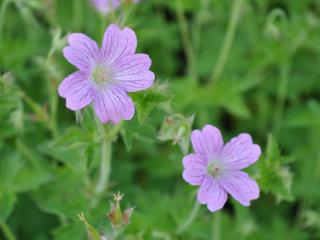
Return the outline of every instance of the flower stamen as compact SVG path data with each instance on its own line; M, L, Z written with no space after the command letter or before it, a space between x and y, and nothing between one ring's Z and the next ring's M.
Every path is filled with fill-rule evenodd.
M222 169L220 165L217 161L213 161L208 165L207 169L207 173L212 176L215 177L216 177L220 174Z
M111 80L110 72L108 71L106 67L101 66L97 66L93 71L92 73L92 77L96 84L100 85L105 83Z

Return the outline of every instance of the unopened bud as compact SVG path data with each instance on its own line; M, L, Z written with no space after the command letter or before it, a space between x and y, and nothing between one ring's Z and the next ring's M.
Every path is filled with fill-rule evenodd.
M114 229L118 229L128 224L130 221L131 216L134 209L135 208L129 208L122 212L121 208L120 203L123 197L123 195L119 193L118 193L114 195L114 201L115 202L111 203L111 210L109 214L108 212L108 217L111 222L112 226Z

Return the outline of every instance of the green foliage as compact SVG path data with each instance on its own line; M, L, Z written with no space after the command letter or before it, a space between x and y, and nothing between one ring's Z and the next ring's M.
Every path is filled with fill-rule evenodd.
M0 0L0 239L69 240L99 239L102 232L107 238L114 233L114 239L134 240L151 239L213 239L220 235L220 239L319 239L320 167L319 137L320 129L319 77L320 73L320 3L316 0L247 1L243 0L226 1L222 0L143 0L131 8L129 4L106 17L102 16L90 5L89 0ZM136 113L133 119L116 125L101 126L95 117L91 106L74 114L65 108L65 100L58 97L57 88L62 79L75 70L63 57L62 49L66 44L66 35L71 32L83 32L101 43L104 28L112 22L130 26L136 31L138 39L138 52L148 53L152 60L152 70L156 76L156 84L148 90L130 94L135 104ZM182 157L190 151L190 134L192 129L199 128L208 123L219 126L226 140L242 132L250 133L263 150L262 158L249 170L257 180L262 192L259 199L253 202L251 208L246 208L232 200L216 216L202 205L192 224L180 234L177 230L189 215L196 197L196 187L190 186L182 180ZM121 209L135 208L130 223L115 234L107 215L112 194L119 191L125 194ZM97 192L97 186L101 177L101 161L106 157L103 141L108 141L112 146L111 172L107 186ZM238 19L231 34L229 24L234 3L241 2ZM217 64L222 62L221 75L215 80Z
M292 190L292 182L293 176L288 164L292 162L292 158L284 156L282 156L277 142L270 134L268 137L267 146L263 156L258 163L259 173L258 181L260 185L262 190L266 192L266 193L271 192L276 196L277 202L284 200L293 201Z

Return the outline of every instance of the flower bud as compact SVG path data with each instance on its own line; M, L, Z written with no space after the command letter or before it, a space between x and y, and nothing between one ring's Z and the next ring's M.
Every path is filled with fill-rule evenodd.
M129 223L130 221L131 216L134 209L135 208L129 208L122 212L122 210L120 204L121 201L123 197L123 195L119 193L118 193L114 195L114 201L115 202L111 203L111 210L109 214L108 212L108 217L111 222L113 229L117 229L121 228Z

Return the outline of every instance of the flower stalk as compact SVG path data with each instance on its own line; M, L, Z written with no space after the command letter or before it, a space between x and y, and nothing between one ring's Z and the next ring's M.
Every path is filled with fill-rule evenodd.
M95 190L96 195L99 196L102 194L108 185L110 173L111 171L111 163L112 147L111 140L106 137L104 126L100 124L100 129L102 133L101 150L101 157L100 172L98 181Z
M8 225L7 224L7 223L1 220L0 221L0 228L2 232L7 240L16 240L16 237L15 236Z
M221 238L221 214L220 212L216 212L213 217L213 225L212 240L220 240Z
M190 226L193 222L198 214L200 207L200 205L198 201L196 200L194 204L192 209L191 209L190 213L183 223L178 227L176 233L179 235L186 231Z
M188 63L188 74L190 78L190 79L193 83L197 83L198 79L196 67L196 60L194 52L190 35L188 28L188 25L187 20L185 16L183 6L181 0L176 0L176 11L178 20L178 24L182 40L182 42L187 59Z
M222 74L227 60L229 55L230 50L234 40L235 34L237 28L242 7L243 3L243 0L235 0L233 4L230 19L228 25L227 31L223 45L215 67L212 73L210 80L211 84L215 84L220 78Z

